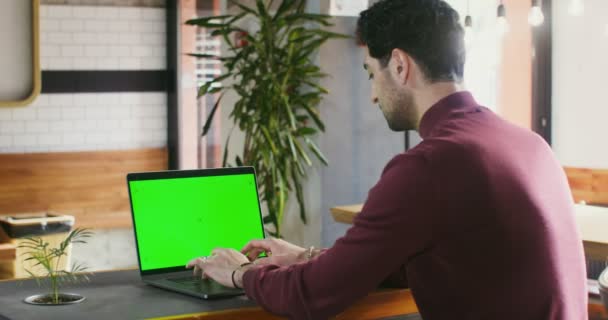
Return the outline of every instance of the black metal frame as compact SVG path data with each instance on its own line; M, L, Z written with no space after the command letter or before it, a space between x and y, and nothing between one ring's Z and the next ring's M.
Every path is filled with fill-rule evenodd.
M552 0L542 0L542 8L545 18L544 23L538 27L534 27L532 31L532 47L533 51L532 66L532 129L544 138L550 145L552 141L552 42L552 10Z
M42 93L58 93L111 92L161 92L167 90L167 79L165 70L127 70L123 71L107 70L84 71L76 70L46 70L42 72Z
M179 145L178 122L178 90L177 86L178 80L178 24L178 0L166 0L166 45L167 69L166 73L167 81L167 139L168 161L168 168L172 170L179 168Z

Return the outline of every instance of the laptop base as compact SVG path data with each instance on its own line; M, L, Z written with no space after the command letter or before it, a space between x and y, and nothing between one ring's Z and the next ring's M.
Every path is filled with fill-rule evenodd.
M169 275L165 274L162 278L156 277L148 277L144 276L143 281L148 284L156 287L171 291L177 292L204 299L216 299L236 296L245 294L242 289L238 289L226 287L210 279L203 279L196 281L189 281L187 276L192 276L192 271L186 273L182 272Z

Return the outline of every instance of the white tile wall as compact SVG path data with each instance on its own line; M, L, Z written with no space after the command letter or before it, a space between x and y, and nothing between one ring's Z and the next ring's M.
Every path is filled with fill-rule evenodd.
M0 108L0 153L80 151L129 149L165 146L167 142L166 133L166 95L162 92L156 93L90 93L68 94L42 94L33 105L21 108Z
M41 63L43 70L160 70L166 68L165 54L165 10L161 8L139 8L135 7L48 5L41 5Z
M0 108L0 153L75 151L108 150L166 146L166 97L164 93L154 93L108 93L42 94L30 106L18 108ZM165 54L165 10L161 8L150 8L101 6L41 5L41 62L43 70L153 70L166 69Z

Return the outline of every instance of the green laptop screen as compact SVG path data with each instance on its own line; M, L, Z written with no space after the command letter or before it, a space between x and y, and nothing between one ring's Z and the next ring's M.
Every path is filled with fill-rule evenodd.
M196 257L210 255L214 248L233 248L239 250L252 239L264 238L254 174L236 174L232 175L130 181L131 199L141 267L141 271L181 266L185 266L187 262Z

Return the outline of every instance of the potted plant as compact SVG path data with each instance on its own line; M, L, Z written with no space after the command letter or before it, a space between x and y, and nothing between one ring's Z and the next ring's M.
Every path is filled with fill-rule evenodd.
M30 296L23 300L27 303L41 305L58 305L78 303L84 301L85 297L78 294L60 292L61 286L70 283L76 283L89 280L87 274L81 273L87 269L81 264L74 263L70 271L66 270L58 270L61 258L67 255L67 251L70 245L76 243L86 243L85 239L90 237L93 233L86 229L74 229L58 247L50 247L50 244L39 237L25 237L18 247L26 249L24 262L33 260L36 270L26 268L26 272L35 279L39 286L48 286L50 290L49 293Z
M331 38L349 38L344 35L323 30L320 26L331 26L329 15L305 13L306 0L291 0L271 1L255 0L255 7L250 7L233 0L228 1L242 11L238 14L199 18L187 21L188 24L213 30L212 35L223 37L228 53L222 57L205 54L192 54L194 57L221 60L227 72L200 87L198 97L208 94L222 93L210 111L202 132L203 136L207 133L222 98L228 90L234 91L239 98L231 109L230 117L245 136L243 151L233 159L237 166L253 166L256 170L261 201L267 205L268 212L264 219L264 224L272 224L275 230L268 230L273 236L281 237L281 223L289 196L294 193L298 203L301 220L306 224L306 209L304 201L302 183L307 175L307 167L312 167L311 153L325 166L329 163L312 138L320 131L324 131L325 126L319 115L318 106L322 97L329 92L318 84L318 80L326 76L314 62L314 56L321 45ZM239 24L243 18L250 19L260 28L256 31L243 29ZM227 165L229 135L223 155L223 166ZM219 82L229 78L234 79L231 84L220 86Z

